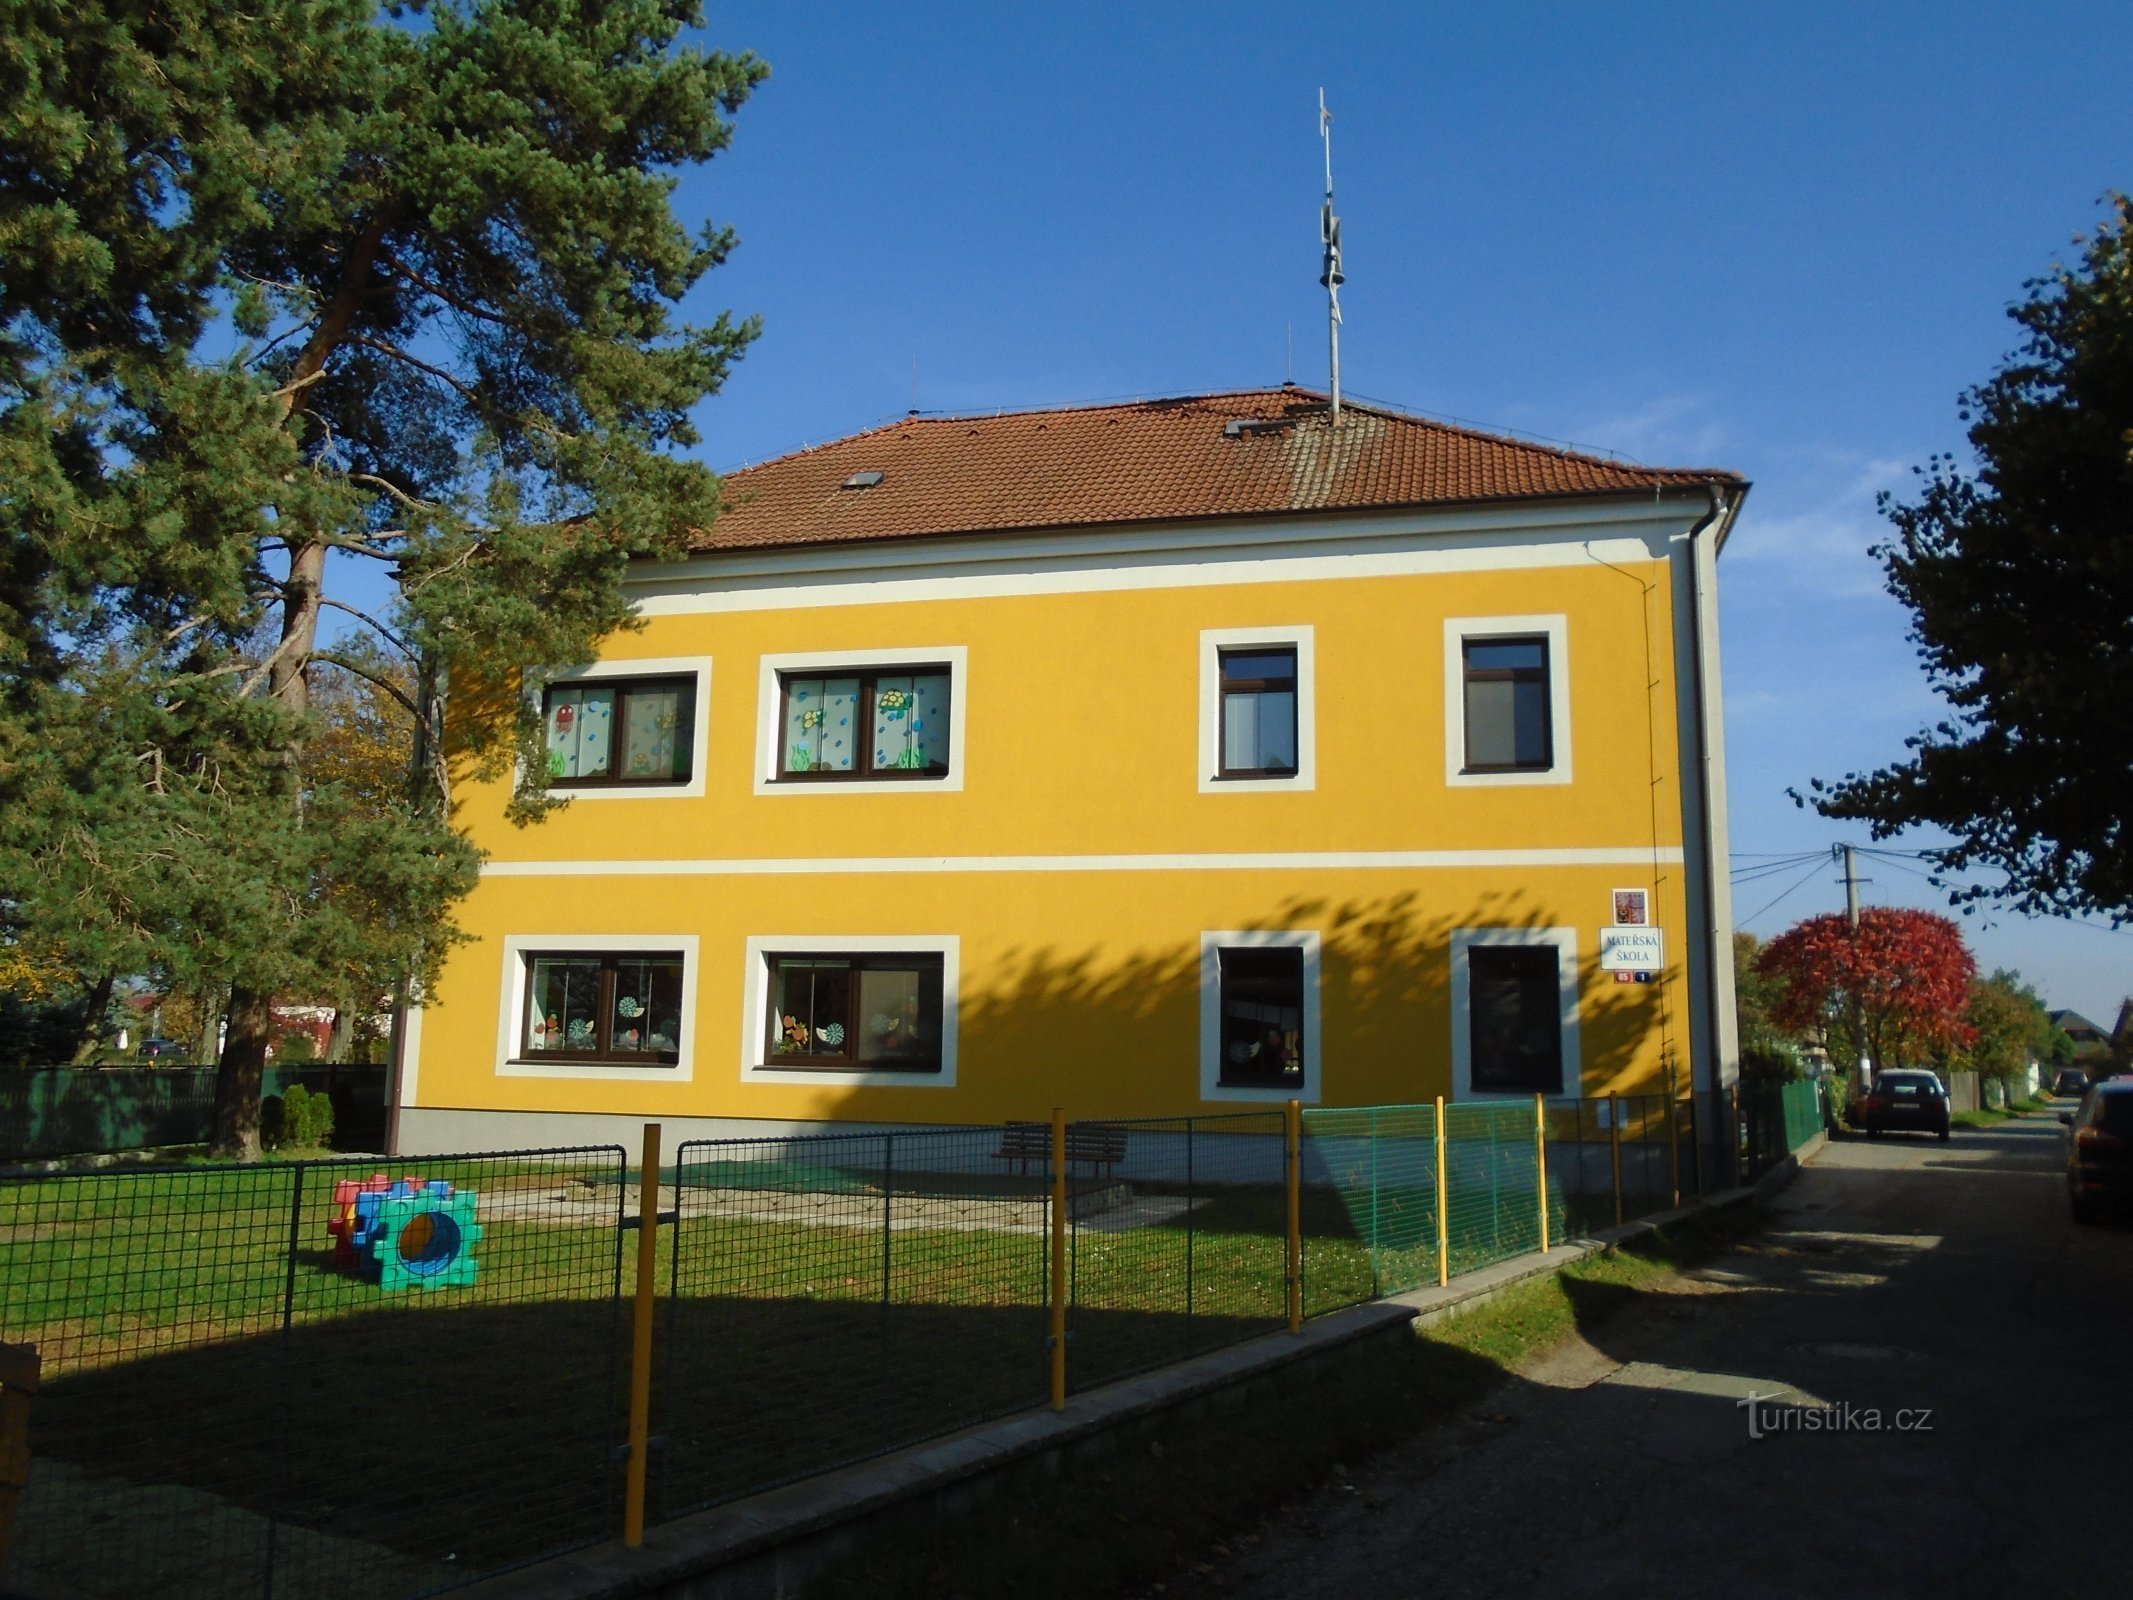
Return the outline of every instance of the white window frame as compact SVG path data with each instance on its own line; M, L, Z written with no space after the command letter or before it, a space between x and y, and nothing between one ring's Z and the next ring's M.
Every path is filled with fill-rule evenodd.
M1567 784L1572 781L1570 667L1566 614L1549 614L1447 618L1444 623L1445 749L1447 785L1478 787ZM1544 636L1548 653L1551 763L1547 769L1513 772L1469 772L1464 770L1466 756L1464 644L1472 642Z
M1522 947L1553 946L1557 952L1559 991L1559 1020L1563 1089L1548 1099L1583 1099L1583 1072L1580 1043L1578 931L1573 927L1491 927L1458 929L1451 936L1450 961L1453 1085L1454 1100L1506 1101L1531 1100L1530 1091L1476 1091L1472 1083L1471 988L1468 952L1475 947Z
M699 963L699 936L692 934L591 934L560 932L507 935L504 939L495 1071L501 1077L532 1077L604 1082L686 1083L693 1079ZM683 964L680 1025L676 1061L673 1065L637 1066L513 1059L525 1022L529 965L528 955L555 954L680 954Z
M1318 1104L1323 1094L1324 1066L1321 1050L1321 1011L1320 1000L1323 936L1319 930L1204 930L1201 935L1200 986L1200 1088L1202 1101L1281 1103L1293 1098L1304 1104ZM1221 1084L1221 993L1220 952L1226 948L1294 948L1303 951L1303 1050L1306 1078L1300 1089Z
M1200 791L1204 793L1249 793L1309 791L1315 789L1315 637L1312 625L1201 630L1198 759ZM1293 776L1277 778L1221 778L1221 651L1254 648L1293 648L1296 659L1297 767Z
M956 935L807 934L749 936L745 942L739 1078L745 1084L803 1085L832 1090L854 1086L893 1086L916 1089L955 1089L958 1069L960 936ZM763 1061L772 1015L772 992L768 977L768 958L779 954L874 955L907 953L939 955L942 966L942 1028L940 1069L933 1072L777 1068Z
M565 781L552 784L552 794L590 802L663 798L702 798L706 792L706 769L708 753L713 658L707 656L602 660L570 668L536 669L529 675L526 697L536 716L542 716L544 692L552 686L601 680L693 676L695 680L690 776L686 783L603 783L580 787Z
M760 658L758 719L759 737L754 791L757 795L931 793L962 791L967 763L966 714L967 646L958 645L916 645L897 648L765 654ZM826 782L780 781L777 765L784 712L780 676L830 676L845 668L868 669L899 665L945 663L950 677L949 770L943 777L918 779L855 779Z

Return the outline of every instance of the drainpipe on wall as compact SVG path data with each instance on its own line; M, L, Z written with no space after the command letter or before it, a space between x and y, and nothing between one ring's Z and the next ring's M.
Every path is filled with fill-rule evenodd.
M1702 803L1697 832L1703 856L1701 905L1710 999L1697 1052L1710 1062L1707 1076L1721 1185L1733 1181L1738 1132L1730 1126L1728 1089L1738 1078L1738 1027L1732 968L1732 909L1725 781L1723 709L1720 675L1716 563L1748 488L1709 485L1710 509L1689 534L1695 749ZM1692 1057L1691 1087L1696 1088Z

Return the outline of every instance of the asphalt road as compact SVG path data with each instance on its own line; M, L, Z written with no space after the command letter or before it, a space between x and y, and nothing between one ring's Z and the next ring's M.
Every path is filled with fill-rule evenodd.
M2066 1212L2060 1125L2042 1116L1941 1142L1921 1137L1849 1138L1829 1146L1778 1199L1767 1230L1533 1363L1460 1420L1413 1440L1275 1519L1189 1580L1165 1588L1290 1600L1502 1595L1987 1596L2133 1593L2133 1552L2124 1535L2133 1459L2133 1226L2076 1227Z

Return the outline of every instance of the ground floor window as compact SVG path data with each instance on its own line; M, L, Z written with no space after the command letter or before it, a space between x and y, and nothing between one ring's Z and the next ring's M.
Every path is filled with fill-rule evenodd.
M774 952L765 955L770 1002L769 1026L762 1065L797 1070L940 1073L943 1061L944 959L938 952Z
M1479 1093L1536 1093L1557 1096L1563 1091L1558 956L1553 946L1498 946L1472 949L1468 956L1472 1087Z
M682 1023L684 958L680 952L586 953L530 951L523 954L526 971L526 1005L519 1059L611 1063L636 1066L677 1064Z
M1315 930L1244 930L1201 933L1201 1017L1200 1086L1202 1099L1251 1101L1318 1100L1322 1075L1319 995L1322 937Z
M1282 948L1226 948L1219 951L1221 1041L1219 1081L1224 1086L1301 1089L1306 1066L1303 1048L1304 951L1293 946Z
M1573 928L1463 928L1451 937L1454 1096L1580 1096L1582 1074L1579 1043L1577 934Z

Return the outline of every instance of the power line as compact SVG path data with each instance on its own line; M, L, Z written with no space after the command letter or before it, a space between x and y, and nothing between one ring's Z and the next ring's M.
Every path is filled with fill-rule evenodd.
M1796 880L1774 899L1747 917L1736 919L1736 927L1743 927L1770 911L1813 878L1823 865L1825 858L1818 856Z

